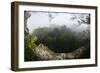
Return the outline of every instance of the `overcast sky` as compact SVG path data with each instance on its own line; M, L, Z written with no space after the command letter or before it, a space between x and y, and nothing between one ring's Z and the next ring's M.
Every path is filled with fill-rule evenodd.
M83 14L79 14L65 13L51 13L52 20L51 18L51 21L48 13L49 12L31 12L30 11L31 15L28 19L27 23L28 25L29 33L32 33L34 30L35 29L39 27L47 27L55 25L60 26L64 25L68 27L73 29L73 28L77 30L81 30L87 28L87 25L86 24L80 25L82 26L77 27L78 23L77 20L79 19L75 19L73 20L70 18L74 17L75 14L77 17ZM86 15L85 13L84 16Z

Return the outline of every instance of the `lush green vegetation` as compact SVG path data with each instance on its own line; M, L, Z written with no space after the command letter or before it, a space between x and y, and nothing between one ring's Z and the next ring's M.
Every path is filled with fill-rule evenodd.
M25 48L25 52L24 50L25 55L24 53L25 57L24 55L25 58L23 59L26 61L32 61L37 60L36 56L35 56L33 51L32 48L33 50L36 46L35 41L36 41L35 36L27 35L27 37L26 35L24 39L25 43L24 41L25 45L24 44Z

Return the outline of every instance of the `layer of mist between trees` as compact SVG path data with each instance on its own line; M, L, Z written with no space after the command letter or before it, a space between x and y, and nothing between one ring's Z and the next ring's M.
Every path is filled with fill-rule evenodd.
M72 30L64 25L56 27L44 27L35 29L32 35L34 36L35 35L37 40L36 40L35 44L39 45L41 43L48 47L50 49L54 52L59 53L66 53L71 52L77 49L82 46L84 46L87 50L84 54L83 58L84 57L90 57L90 34L89 30L87 30L80 32L76 32Z

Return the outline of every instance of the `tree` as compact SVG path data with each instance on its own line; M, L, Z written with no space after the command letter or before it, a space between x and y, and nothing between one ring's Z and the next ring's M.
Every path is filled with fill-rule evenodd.
M83 23L88 24L90 24L90 14L72 14L72 17L69 19L74 20L76 20L78 24L82 25L81 24Z
M56 13L48 12L49 22L50 24L53 18L54 19L58 14L59 13L54 12Z
M27 11L25 11L24 14L24 34L27 35L29 34L29 30L27 26L27 21L28 19L31 15L31 13Z

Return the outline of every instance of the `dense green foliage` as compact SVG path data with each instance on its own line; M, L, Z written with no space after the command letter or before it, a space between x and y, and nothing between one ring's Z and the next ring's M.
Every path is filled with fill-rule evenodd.
M27 37L26 35L24 39L25 43L24 41L25 45L24 44L25 48L25 52L24 50L25 55L24 53L25 57L24 55L25 58L23 59L26 61L30 61L37 60L35 55L34 54L33 50L31 49L34 49L36 47L35 40L36 42L35 36L33 36L27 35Z
M35 36L34 36L29 35L25 36L25 48L32 48L35 44L35 40L36 42Z

